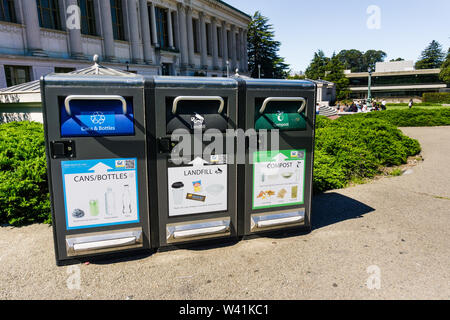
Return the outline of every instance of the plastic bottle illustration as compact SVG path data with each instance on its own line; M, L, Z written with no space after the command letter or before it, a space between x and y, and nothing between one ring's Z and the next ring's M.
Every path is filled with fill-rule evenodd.
M122 196L122 212L124 215L128 215L132 213L131 202L131 197L130 192L129 185L124 185L124 188Z
M115 199L114 194L111 188L107 188L107 190L105 194L105 207L106 215L111 216L115 214Z

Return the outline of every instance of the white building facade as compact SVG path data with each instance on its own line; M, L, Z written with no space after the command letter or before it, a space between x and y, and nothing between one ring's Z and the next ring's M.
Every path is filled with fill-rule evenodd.
M227 70L232 74L237 68L242 75L248 73L247 40L247 30L251 17L220 0L45 0L3 0L0 4L0 88L7 87L38 79L43 75L53 72L67 72L92 66L92 56L98 54L103 65L114 68L146 75L177 75L226 76Z

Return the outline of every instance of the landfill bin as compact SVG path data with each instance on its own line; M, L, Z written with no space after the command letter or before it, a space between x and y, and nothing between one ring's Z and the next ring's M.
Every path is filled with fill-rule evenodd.
M135 251L150 248L150 236L147 176L146 131L144 116L144 79L140 76L95 67L92 75L74 74L52 74L42 78L41 82L46 146L56 259L58 266L89 257Z
M238 215L239 235L244 236L277 230L283 230L295 228L309 230L311 226L311 206L313 163L315 110L315 83L305 81L245 79L237 78L239 85L239 119L238 126L245 131L254 129L256 136L255 148L251 149L252 143L247 142L246 153L246 163L238 165ZM278 134L272 135L273 131L278 129Z
M159 248L176 247L213 240L223 241L237 237L236 177L237 169L236 164L227 157L226 134L227 129L236 129L237 117L237 82L232 79L189 77L151 77L146 80L146 99L147 119L156 119L147 123L151 140L155 142L149 149L149 171L151 176L157 177L157 182L150 180L151 188L158 191L150 196L158 201L158 214L152 217L152 234ZM189 151L181 153L174 158L173 153L180 147L172 136L181 130L186 134L183 139L187 139L192 147ZM210 143L204 138L212 128L216 133L215 140L222 140L223 150L214 150L207 155L203 152ZM201 137L194 137L195 132L200 133Z

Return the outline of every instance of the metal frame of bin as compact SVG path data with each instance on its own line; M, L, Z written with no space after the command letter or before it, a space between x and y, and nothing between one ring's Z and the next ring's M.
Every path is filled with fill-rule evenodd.
M237 239L237 211L236 180L237 166L233 164L226 164L227 172L226 200L222 200L226 206L226 210L220 209L210 212L205 212L181 214L193 210L205 210L201 201L205 201L206 190L199 191L200 196L195 194L188 180L179 181L178 186L184 185L182 200L183 205L188 201L186 196L197 197L199 209L177 209L175 205L169 203L170 199L170 185L176 184L171 178L175 175L183 176L182 170L190 167L186 164L179 166L174 165L169 162L170 153L175 145L171 140L169 126L178 125L187 130L191 129L186 122L179 113L183 111L184 106L190 103L202 105L196 112L201 118L206 117L206 126L217 121L229 129L235 129L237 121L237 83L233 79L219 78L175 77L148 77L146 81L146 97L147 123L149 166L149 172L151 176L157 177L157 182L149 178L150 189L158 191L149 198L154 198L158 203L158 215L152 216L152 243L156 243L158 248L167 249L214 241L232 241ZM209 114L205 115L200 108L207 108L214 110ZM194 156L188 160L195 160Z
M298 230L309 231L311 227L311 207L314 152L315 117L316 86L313 82L301 81L262 79L251 79L235 78L239 83L239 128L246 130L255 128L256 119L258 114L265 117L264 113L267 106L276 105L282 109L283 103L293 104L298 102L298 110L291 111L305 114L305 130L280 130L279 137L279 149L284 152L282 159L291 155L286 151L291 151L296 156L304 154L304 195L302 203L294 204L286 203L277 205L277 195L276 191L281 188L278 194L282 197L287 197L292 188L274 187L274 192L268 194L268 198L276 199L269 205L260 207L255 205L258 196L267 194L262 182L257 187L256 176L256 167L261 167L264 171L264 163L250 164L250 157L254 156L258 159L264 159L258 155L250 155L246 147L246 164L238 164L238 197L239 236L246 236L269 233L276 231ZM271 145L269 129L267 143L269 150ZM268 116L263 125L271 124L271 120ZM258 144L262 142L263 137L258 133ZM307 100L304 106L302 100ZM297 188L302 187L300 182ZM278 128L274 124L272 128Z
M150 249L150 237L149 210L154 207L152 200L148 200L146 129L144 106L144 80L142 76L130 75L123 76L52 74L42 78L41 83L46 147L55 251L57 265L69 264L95 257L115 255L126 255ZM117 104L118 116L126 123L127 119L133 122L134 133L125 135L110 135L104 136L83 124L83 130L92 130L85 136L62 136L62 113L74 118L69 121L80 121L81 114L75 118L72 114L75 103L80 103L80 111L83 107L96 108L96 103L106 105ZM86 219L82 225L75 226L78 222L70 215L69 201L75 202L76 188L95 188L91 184L75 185L75 180L80 183L85 183L85 179L71 178L70 171L76 178L77 172L87 170L83 173L79 173L80 176L93 173L103 177L98 179L96 187L111 184L107 191L117 190L119 182L131 181L131 185L119 185L129 191L126 196L131 212L137 207L136 218L132 212L129 219L119 215L116 202L105 195L95 196L97 200L91 200L88 208L85 203L88 199L77 199L86 209L77 209L79 214L76 218ZM99 122L111 120L119 127L115 113L100 117ZM106 204L109 200L110 208L114 206L114 218L106 217ZM97 215L91 223L87 220L88 212ZM107 158L110 164L109 169L103 165ZM92 164L100 165L93 168L88 168ZM125 179L129 179L114 181L109 179ZM128 168L122 168L126 162ZM136 184L136 191L132 188Z

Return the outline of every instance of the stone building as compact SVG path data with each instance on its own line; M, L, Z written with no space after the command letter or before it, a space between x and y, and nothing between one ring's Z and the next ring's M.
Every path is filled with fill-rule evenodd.
M0 5L0 88L7 87L38 79L43 75L53 72L67 72L91 66L93 54L98 54L103 65L114 68L146 75L189 75L222 76L238 68L241 74L248 73L247 42L247 27L251 20L250 16L220 0L30 0L1 0Z

